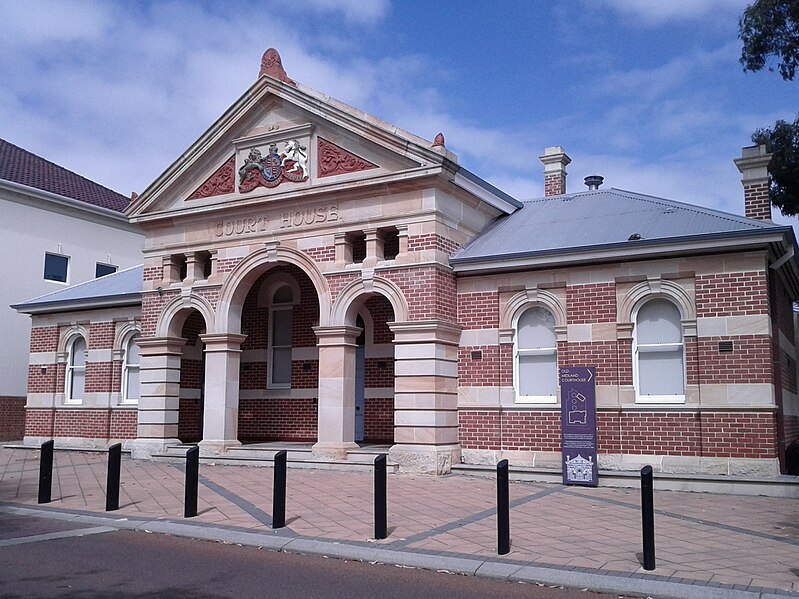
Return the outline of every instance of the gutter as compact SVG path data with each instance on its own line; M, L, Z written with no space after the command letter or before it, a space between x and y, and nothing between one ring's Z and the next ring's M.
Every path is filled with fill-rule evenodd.
M23 314L39 314L54 313L75 310L86 310L90 309L114 307L127 305L132 306L141 304L142 292L121 294L83 298L71 300L57 300L42 302L14 304L9 307Z
M123 223L132 230L140 232L138 228L130 223L128 219L123 213L110 209L102 207L69 197L60 195L33 187L21 184L8 180L0 179L0 188L4 188L10 191L23 194L29 196L33 196L52 203L88 212Z

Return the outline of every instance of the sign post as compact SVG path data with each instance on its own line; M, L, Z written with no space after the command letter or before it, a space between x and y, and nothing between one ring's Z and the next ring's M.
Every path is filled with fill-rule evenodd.
M564 367L559 369L561 396L562 452L562 464L563 484L569 485L598 486L596 414L595 367Z

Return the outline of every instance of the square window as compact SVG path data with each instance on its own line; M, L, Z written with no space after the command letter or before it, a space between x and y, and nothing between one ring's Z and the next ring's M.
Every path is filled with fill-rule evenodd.
M110 274L114 273L118 270L117 266L106 264L100 263L96 263L95 278L98 278Z
M66 283L67 281L69 257L55 254L45 253L44 274L44 279L47 280Z

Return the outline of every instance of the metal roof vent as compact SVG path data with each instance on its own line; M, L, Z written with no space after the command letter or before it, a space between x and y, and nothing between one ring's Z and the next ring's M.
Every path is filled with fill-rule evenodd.
M641 234L636 232L636 233L631 234L628 239L628 241L634 241L641 240L642 238Z
M586 186L587 186L589 190L597 190L603 184L604 180L603 176L595 175L585 177L584 182Z

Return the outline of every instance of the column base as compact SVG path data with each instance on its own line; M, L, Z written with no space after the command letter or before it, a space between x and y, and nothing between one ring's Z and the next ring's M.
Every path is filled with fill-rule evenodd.
M210 457L224 455L228 449L239 447L242 445L240 441L236 440L203 440L199 442L200 455L203 457Z
M312 446L312 454L315 459L320 460L347 460L347 451L356 449L360 446L353 442L318 442Z
M176 438L160 439L138 438L126 444L130 450L132 459L150 459L155 454L165 453L169 445L181 444L180 440Z
M405 444L393 445L389 451L389 460L399 465L400 472L418 474L444 475L449 473L453 464L461 463L461 450L459 445L452 445L432 446Z

